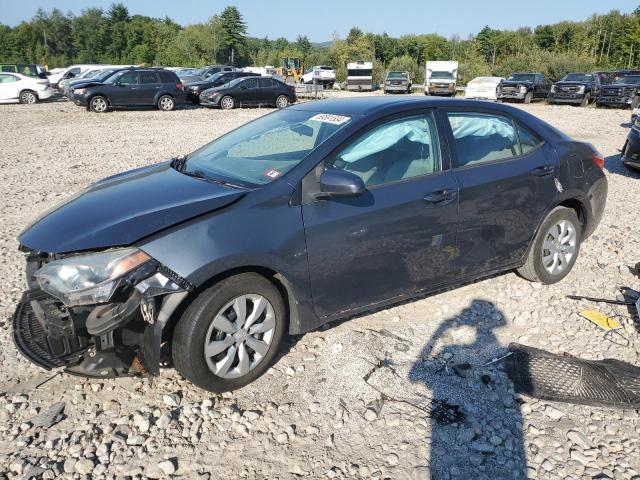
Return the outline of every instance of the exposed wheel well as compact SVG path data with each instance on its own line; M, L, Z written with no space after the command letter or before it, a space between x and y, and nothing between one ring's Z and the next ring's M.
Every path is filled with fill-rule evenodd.
M266 267L254 266L248 266L231 269L214 276L196 288L184 299L173 313L163 331L163 340L170 340L173 334L174 328L184 312L193 301L204 291L215 284L223 280L232 276L244 273L256 273L264 277L275 285L281 294L286 308L287 315L285 331L288 331L288 326L290 311L290 293L285 285L282 275L275 271Z
M583 204L579 200L575 199L567 199L559 204L559 206L563 206L571 209L575 211L578 218L580 220L583 232L587 229L586 221L587 223L586 214Z

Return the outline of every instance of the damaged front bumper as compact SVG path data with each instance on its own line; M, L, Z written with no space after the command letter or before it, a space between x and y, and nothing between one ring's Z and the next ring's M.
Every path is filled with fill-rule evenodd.
M34 279L35 263L41 265L46 256L31 254L27 260L27 276L30 289L24 292L13 317L13 334L16 347L31 362L45 369L63 368L70 373L83 376L105 378L138 375L159 375L160 349L163 329L171 315L193 287L189 283L167 268L152 260L141 267L123 276L118 288L108 303L85 305L67 306L61 300L42 290Z

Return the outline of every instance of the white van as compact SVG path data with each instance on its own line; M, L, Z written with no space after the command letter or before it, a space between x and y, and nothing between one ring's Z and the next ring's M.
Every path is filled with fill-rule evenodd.
M373 62L358 61L347 64L347 90L365 91L369 91L373 90L373 79L372 75L373 67Z
M426 65L425 86L425 95L436 95L455 96L456 92L458 67L459 65L457 61L427 61Z

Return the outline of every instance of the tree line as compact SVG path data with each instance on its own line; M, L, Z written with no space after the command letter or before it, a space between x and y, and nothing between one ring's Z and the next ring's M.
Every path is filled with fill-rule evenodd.
M325 45L312 44L306 35L300 35L294 42L284 38L252 38L247 35L247 26L239 10L231 5L203 22L183 27L168 17L158 18L131 14L124 4L114 3L109 9L87 8L78 15L66 14L55 8L49 12L40 9L33 18L14 27L0 24L0 62L42 63L52 68L77 63L100 63L178 66L197 66L220 63L242 66L253 65L280 65L284 56L301 57L305 65L331 65L336 68L338 80L345 79L347 62L359 60L374 61L374 80L380 81L387 70L406 70L412 73L415 84L424 81L424 65L427 60L456 60L460 62L460 74L462 82L481 75L505 76L515 71L539 71L555 82L569 71L610 70L640 66L640 7L629 14L614 10L606 14L594 15L582 22L564 21L554 24L499 31L488 26L464 40L455 35L448 38L435 34L408 34L397 38L384 34L365 32L354 26L344 39L334 32L332 41Z

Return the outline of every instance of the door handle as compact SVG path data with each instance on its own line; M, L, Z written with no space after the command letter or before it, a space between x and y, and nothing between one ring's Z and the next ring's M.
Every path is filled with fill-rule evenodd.
M553 174L555 170L555 167L551 165L544 165L546 166L541 166L536 168L531 171L531 174L538 177L543 177L548 176Z
M423 199L427 202L434 205L444 205L452 202L457 196L457 191L449 189L444 189L428 193Z

